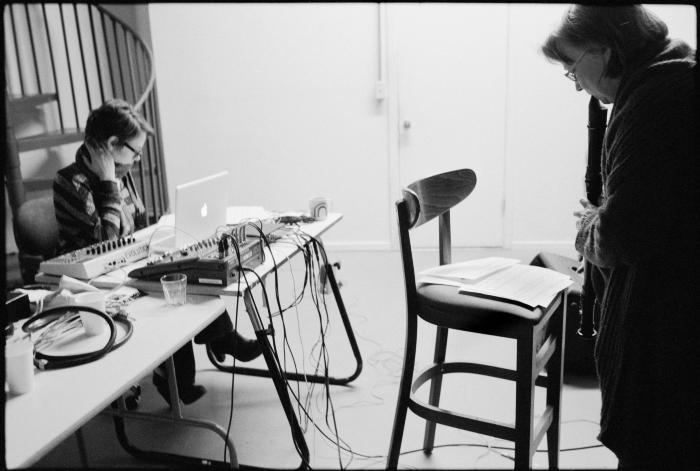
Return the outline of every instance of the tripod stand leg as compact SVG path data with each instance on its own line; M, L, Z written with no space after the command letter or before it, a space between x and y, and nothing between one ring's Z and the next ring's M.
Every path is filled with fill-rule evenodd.
M272 348L268 339L266 331L260 321L260 317L252 298L251 290L246 290L243 295L245 305L255 332L257 339L260 344L265 362L268 369L269 375L272 380L291 429L293 441L298 452L302 460L302 466L309 463L310 459L310 453L293 407L287 388L287 384L283 373L273 354Z

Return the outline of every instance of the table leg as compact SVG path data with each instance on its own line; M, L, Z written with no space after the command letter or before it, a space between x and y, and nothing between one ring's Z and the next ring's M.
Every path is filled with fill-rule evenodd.
M118 409L107 409L103 412L112 415L118 439L122 447L130 454L138 459L171 463L199 468L203 466L218 468L239 469L235 448L228 433L221 427L213 421L189 419L183 417L179 400L173 356L166 360L166 368L168 372L168 379L171 401L170 416L134 411L127 411L124 396L120 397L118 401ZM226 463L163 452L148 450L143 450L132 445L126 434L125 423L126 418L132 419L165 422L171 424L197 427L209 429L222 437L229 454L230 463Z
M305 381L317 383L327 383L333 385L344 385L349 383L358 377L362 371L363 363L360 351L334 274L332 265L326 263L325 267L326 271L327 281L330 284L341 319L356 362L356 366L354 371L350 376L342 377L314 375L279 370L284 378L296 381ZM216 368L222 371L253 376L264 377L271 377L271 372L266 369L237 366L227 366L222 364L216 359L211 351L211 348L207 345L206 351L209 359ZM257 316L255 320L250 318L257 333L256 323L259 324ZM262 325L258 328L263 329Z

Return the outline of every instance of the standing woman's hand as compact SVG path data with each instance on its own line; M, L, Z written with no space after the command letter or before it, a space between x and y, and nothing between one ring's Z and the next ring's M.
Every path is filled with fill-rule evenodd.
M576 222L576 226L577 230L581 230L585 221L598 211L598 207L593 204L586 199L580 199L579 201L583 208L582 210L574 211L573 215L577 218Z
M90 153L90 159L87 159L87 166L99 177L101 181L116 181L115 161L110 151L105 151L96 156Z

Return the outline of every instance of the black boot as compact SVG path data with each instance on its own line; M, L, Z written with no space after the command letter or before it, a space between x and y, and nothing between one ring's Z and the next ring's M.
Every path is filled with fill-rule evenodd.
M206 390L203 386L194 384L195 380L195 363L194 354L191 341L187 343L173 354L178 393L183 403L188 404L194 402L205 394ZM157 390L169 405L171 404L169 388L167 378L167 370L163 362L153 374L153 382Z
M178 385L178 395L184 404L190 404L201 398L206 393L206 389L204 386L195 384L181 389ZM152 377L154 385L160 394L169 405L171 405L169 386L167 379L163 377L158 373L154 372Z
M132 386L128 391L123 394L125 402L126 410L131 411L137 409L140 401L141 393L141 386L137 384ZM112 407L116 409L118 405L117 401L113 401L111 404Z
M235 331L231 331L216 339L210 342L211 350L218 362L223 362L226 354L231 355L238 360L246 362L257 358L262 352L257 339L246 339Z

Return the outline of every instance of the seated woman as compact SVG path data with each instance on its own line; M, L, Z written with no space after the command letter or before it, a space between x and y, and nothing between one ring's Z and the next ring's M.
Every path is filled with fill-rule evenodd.
M148 136L154 133L152 127L124 100L112 99L90 113L85 128L85 141L77 151L75 162L59 171L54 180L54 203L59 232L59 255L102 241L119 238L147 226L146 211L129 169L140 159L142 150ZM256 340L245 339L235 332L228 314L224 312L193 339L199 344L208 343L217 359L223 362L227 353L242 361L249 361L260 355L261 351ZM192 344L189 342L174 354L179 395L185 404L193 403L207 391L202 385L195 385L195 364ZM160 394L170 403L165 365L161 364L154 372L153 381Z

